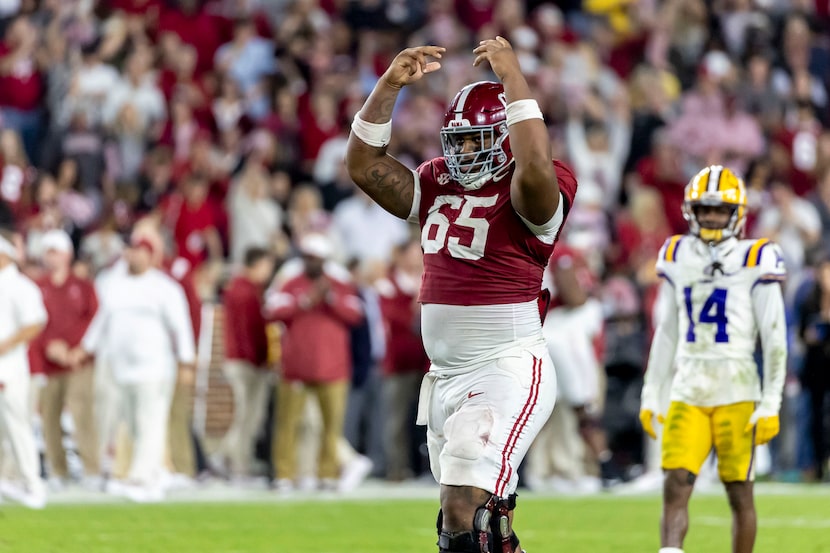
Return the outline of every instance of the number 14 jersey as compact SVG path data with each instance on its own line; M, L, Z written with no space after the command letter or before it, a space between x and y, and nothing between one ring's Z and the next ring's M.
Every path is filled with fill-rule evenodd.
M710 247L692 235L676 235L667 240L660 252L656 267L659 275L671 284L677 311L677 326L676 373L671 388L671 399L695 405L720 405L734 402L759 400L761 396L760 381L754 356L759 329L786 325L784 320L759 320L765 313L755 292L757 287L785 280L786 272L779 246L767 239L753 240L728 239L710 251Z

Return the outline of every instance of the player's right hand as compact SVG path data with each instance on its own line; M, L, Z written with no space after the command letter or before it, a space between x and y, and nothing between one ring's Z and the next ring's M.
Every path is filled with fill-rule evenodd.
M440 69L441 65L439 61L428 61L428 58L440 59L447 48L436 46L419 46L405 49L396 56L382 77L387 84L394 88L401 88L418 80L426 74Z
M649 437L656 440L657 437L654 428L654 423L655 413L650 409L640 409L639 418L644 431L649 435ZM661 424L664 422L664 418L659 412L656 416L657 422Z

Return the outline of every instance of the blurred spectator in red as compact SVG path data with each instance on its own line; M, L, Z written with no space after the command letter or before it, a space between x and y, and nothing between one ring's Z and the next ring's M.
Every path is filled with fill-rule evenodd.
M299 116L298 97L288 84L280 83L275 88L272 99L273 103L270 114L260 122L260 126L273 134L275 139L280 145L275 162L284 167L290 167L293 171L298 172L300 159L300 133L303 126Z
M0 45L0 115L3 127L13 129L20 133L27 155L31 160L36 158L43 129L43 113L41 101L45 91L45 84L36 55L41 32L32 24L27 16L22 15L15 18L7 27L3 41Z
M165 34L175 35L180 42L194 46L197 52L197 71L202 72L208 71L212 68L215 53L224 40L221 34L221 22L219 18L206 10L203 0L175 0L164 5L159 18L158 29L159 40L165 41Z
M652 266L662 245L671 233L659 193L653 188L639 187L630 192L628 208L620 212L616 219L615 240L609 253L611 264L615 271L630 276L635 277L642 268Z
M185 176L181 186L181 192L176 192L169 196L160 206L163 224L172 232L177 254L186 259L195 269L208 259L220 259L222 255L222 245L217 229L217 221L213 207L207 202L209 182L203 175L193 172Z
M66 224L65 218L59 206L59 189L54 177L47 173L42 173L37 176L32 186L31 192L33 199L33 204L30 211L22 222L26 245L27 256L36 260L41 259L43 251L40 242L44 234L49 231L55 229L65 228Z
M92 282L73 275L71 268L74 254L73 244L68 234L61 230L51 230L44 235L41 242L44 253L43 262L47 273L36 282L40 288L48 315L48 321L43 331L29 346L33 369L37 368L46 375L46 383L40 391L40 408L50 483L61 489L68 481L70 476L63 444L64 433L61 421L63 411L66 406L72 415L74 431L73 438L83 465L84 483L92 489L101 489L97 439L93 411L93 372L91 364L71 366L68 352L78 346L99 305Z
M387 343L383 369L384 376L382 392L385 420L383 433L386 456L386 479L393 481L401 481L415 477L412 466L413 436L416 430L414 413L421 381L429 366L429 362L422 343L420 329L420 306L418 296L423 269L423 258L419 240L412 239L396 248L388 277L375 283L381 298L380 303L386 328Z
M7 128L0 131L0 162L1 166L0 173L0 200L4 201L15 214L22 215L26 203L25 196L31 193L29 189L36 174L35 170L31 166L19 133L12 129Z
M652 135L652 151L651 155L640 160L636 167L635 179L636 183L656 189L662 197L664 210L673 234L683 234L687 231L688 226L678 206L682 205L684 190L687 183L681 163L681 154L679 148L672 142L664 129L659 129Z
M242 270L227 283L223 297L225 318L224 323L225 362L223 366L224 374L232 389L234 400L234 411L233 420L218 449L219 455L228 461L231 477L242 478L252 475L251 464L256 438L262 427L269 396L272 388L274 374L268 364L268 339L266 333L266 321L263 315L263 295L266 285L273 273L274 261L267 249L252 246L245 251Z
M351 354L349 344L349 327L358 323L363 315L354 287L348 281L340 280L325 270L326 261L333 254L331 242L322 234L307 234L299 241L299 249L303 257L303 273L285 282L267 296L266 307L269 318L283 321L286 325L282 343L282 383L278 386L277 409L277 440L275 465L278 490L289 490L293 488L297 473L297 428L303 413L307 392L313 394L319 404L322 416L323 426L317 474L325 488L334 489L340 476L340 464L337 453L338 441L342 436L349 382L351 375Z
M310 174L319 151L325 141L336 136L341 128L336 97L331 92L318 92L310 94L299 106L302 132L300 136L302 169L305 174Z
M818 157L817 145L822 131L821 123L816 116L815 109L809 100L801 98L796 100L786 115L783 127L778 128L773 137L769 152L777 177L789 182L796 194L803 197L812 190L815 184L815 171L817 167Z

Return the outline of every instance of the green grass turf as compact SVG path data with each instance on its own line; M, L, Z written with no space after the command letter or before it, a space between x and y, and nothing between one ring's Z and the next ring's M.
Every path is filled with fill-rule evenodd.
M157 505L106 504L54 505L43 511L32 511L0 504L0 552L33 553L221 552L226 553L282 552L343 553L436 553L433 525L437 504L431 500L284 501L249 503L176 503ZM660 505L657 496L639 497L602 496L589 498L522 498L517 513L517 530L528 553L657 553L657 536ZM830 495L806 493L799 495L766 495L758 498L759 532L755 553L830 553ZM691 527L685 550L691 553L729 553L729 513L725 498L717 495L693 497L691 509Z

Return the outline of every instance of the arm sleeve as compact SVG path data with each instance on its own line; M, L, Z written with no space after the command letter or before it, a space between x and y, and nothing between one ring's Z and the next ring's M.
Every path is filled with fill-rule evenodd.
M363 320L364 314L363 306L359 297L354 290L349 288L341 289L336 286L332 288L331 295L328 305L334 315L346 324L350 326L355 326Z
M564 222L565 217L564 208L565 201L560 191L560 200L556 211L549 221L541 225L537 225L529 221L516 211L516 213L527 227L530 230L545 244L553 244L555 241Z
M195 360L195 343L193 335L193 329L186 297L181 286L171 279L170 294L170 300L166 305L166 317L170 330L173 332L176 349L176 354L180 363L193 363Z
M83 350L89 353L93 353L97 351L100 345L104 330L107 324L108 312L105 305L99 307L91 321L81 341L81 346Z
M763 383L762 398L760 408L776 413L780 410L784 383L786 375L787 349L787 335L786 320L783 296L779 285L773 283L755 286L752 291L753 311L759 328L763 353Z
M263 310L265 318L270 321L275 321L290 322L296 315L299 311L299 298L284 287L277 290L269 290L265 295L265 301Z
M28 327L47 323L48 316L43 301L42 293L36 284L26 279L19 288L19 291L15 299L16 314L20 327Z
M419 223L419 215L421 199L421 185L420 176L417 171L413 171L413 180L414 184L413 201L409 214L406 220L407 222L417 224Z
M655 314L656 330L652 341L641 399L642 407L657 411L660 404L660 392L673 375L678 336L678 310L674 295L674 287L668 281L664 281L661 285L655 305Z

